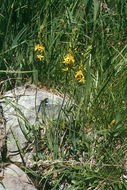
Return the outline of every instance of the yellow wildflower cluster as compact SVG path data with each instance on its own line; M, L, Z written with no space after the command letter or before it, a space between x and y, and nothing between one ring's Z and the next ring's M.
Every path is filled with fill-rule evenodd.
M72 56L69 52L64 58L63 64L65 65L65 69L64 67L63 71L68 71L70 69L74 68L75 58L74 60L73 54Z
M41 61L44 56L42 55L45 50L44 46L40 43L40 44L35 45L34 50L35 51L37 51L38 52L37 57L40 61Z
M85 83L84 75L83 74L81 70L80 70L76 72L75 78L81 83Z
M72 54L68 53L64 58L63 65L64 63L65 68L61 70L68 72L66 71L68 71L75 68L75 60ZM81 83L85 83L84 75L83 74L81 68L83 68L83 70L86 70L85 66L84 68L82 64L80 64L79 69L80 70L76 72L75 77L77 81Z

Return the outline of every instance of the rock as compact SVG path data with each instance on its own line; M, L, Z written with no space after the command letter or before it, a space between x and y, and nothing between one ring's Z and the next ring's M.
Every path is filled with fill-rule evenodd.
M27 88L23 86L15 88L12 90L5 93L2 99L0 99L0 105L2 106L4 115L6 122L7 145L8 154L9 158L12 162L22 162L16 142L17 140L17 144L23 149L27 149L26 148L28 145L28 139L24 136L23 131L29 135L29 140L30 138L32 142L32 138L31 134L28 134L30 130L34 126L37 119L38 117L39 122L43 123L44 122L48 122L48 120L50 120L57 119L59 112L60 111L63 99L61 97L48 92L41 89L37 89L34 85L32 85ZM21 124L23 128L22 131L20 126ZM20 121L20 125L19 125L19 121Z
M31 180L29 178L20 168L13 164L11 164L9 165L5 168L3 174L4 172L4 174L3 178L4 177L1 182L0 185L0 190L36 190L36 189L33 184ZM2 175L1 173L0 175Z
M2 106L0 106L0 160L1 160L5 159L3 158L6 157L6 123L3 113Z

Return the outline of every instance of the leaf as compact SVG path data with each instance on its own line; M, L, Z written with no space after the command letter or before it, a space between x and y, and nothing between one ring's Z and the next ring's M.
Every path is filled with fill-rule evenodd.
M93 0L94 8L94 23L96 21L98 13L99 7L99 1L97 0Z

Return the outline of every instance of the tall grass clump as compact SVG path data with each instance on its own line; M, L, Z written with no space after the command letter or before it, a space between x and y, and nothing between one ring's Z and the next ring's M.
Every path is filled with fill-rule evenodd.
M126 151L127 143L127 64L127 4L126 0L106 0L102 1L96 0L46 0L30 0L2 0L0 5L0 79L1 93L17 85L22 85L26 83L39 83L43 86L55 88L64 93L64 99L67 96L75 102L72 107L62 108L64 115L60 114L58 120L50 122L50 124L44 126L46 131L42 140L35 136L43 148L37 149L36 160L35 165L32 169L26 168L33 179L38 189L62 189L71 190L116 189L127 189L127 183L124 176L127 176L127 155Z

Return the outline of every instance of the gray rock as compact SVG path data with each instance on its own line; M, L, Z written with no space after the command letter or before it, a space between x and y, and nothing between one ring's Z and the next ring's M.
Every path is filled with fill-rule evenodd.
M20 168L13 164L12 164L8 166L4 169L4 177L0 184L0 190L36 190L36 189L33 184L31 180L29 178Z
M6 147L6 123L3 113L2 106L0 106L0 160L3 160L4 156L4 150Z
M22 122L23 129L25 130L25 133L28 133L28 128L31 129L35 123L38 115L38 119L42 124L45 120L46 123L49 120L57 119L62 104L63 98L48 92L41 89L37 89L34 85L32 85L27 88L23 86L12 89L14 90L9 91L4 94L3 99L0 100L0 104L3 108L3 111L6 122L7 145L8 153L10 160L14 162L22 162L22 160L18 152L18 149L15 140L16 140L19 145L22 149L26 149L28 140L25 137L19 125L19 121ZM30 133L29 136L32 141L32 137Z

